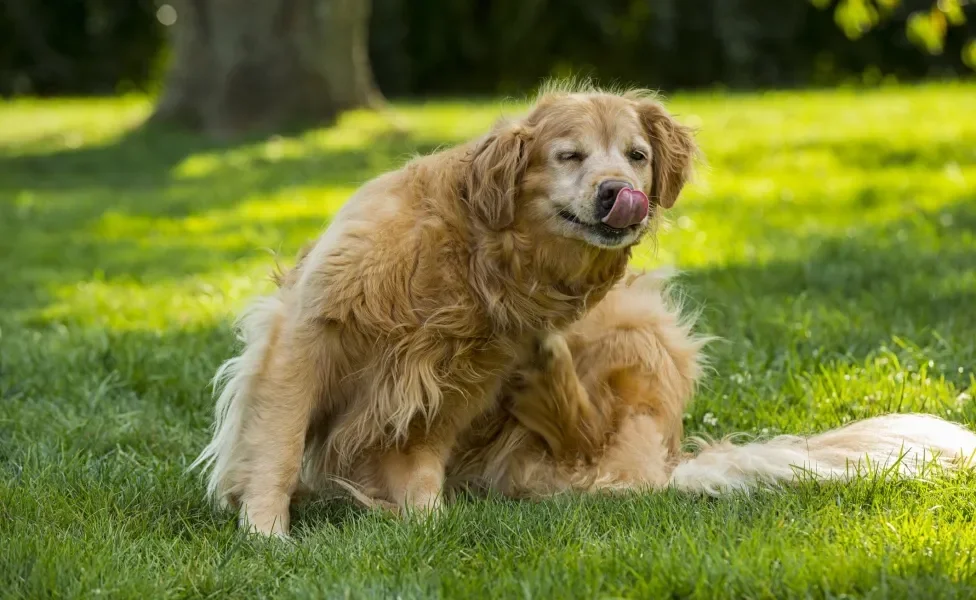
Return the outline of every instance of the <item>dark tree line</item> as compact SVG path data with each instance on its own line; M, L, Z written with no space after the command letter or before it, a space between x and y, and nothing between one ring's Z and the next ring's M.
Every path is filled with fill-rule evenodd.
M953 0L733 0L334 0L0 0L0 95L33 94L109 93L129 89L162 89L156 117L219 133L281 126L285 120L322 121L347 107L375 103L381 90L387 96L514 93L534 87L542 77L574 73L669 90L720 85L735 87L828 85L854 77L892 75L902 80L967 73L964 48L976 35L976 3Z

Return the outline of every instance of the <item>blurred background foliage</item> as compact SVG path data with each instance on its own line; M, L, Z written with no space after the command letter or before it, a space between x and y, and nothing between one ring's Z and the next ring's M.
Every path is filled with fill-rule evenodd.
M672 89L725 86L733 88L815 86L857 82L875 84L887 77L903 81L929 77L959 76L976 68L976 4L961 0L588 0L373 0L370 28L370 58L379 87L387 97L513 93L533 86L544 76L578 73ZM166 3L149 0L0 0L0 95L96 94L156 90L167 60L166 29L172 14Z

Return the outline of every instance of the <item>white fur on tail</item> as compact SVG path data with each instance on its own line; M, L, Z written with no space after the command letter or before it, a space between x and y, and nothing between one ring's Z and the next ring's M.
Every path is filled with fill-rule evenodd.
M216 404L212 439L188 469L192 470L201 466L210 473L207 489L207 496L222 505L227 505L228 496L234 493L233 481L229 480L243 423L248 409L251 380L261 363L265 353L275 318L283 304L278 296L257 297L240 316L236 324L238 335L245 347L241 354L224 362L217 370L213 379L214 394L219 394Z
M824 480L850 480L864 475L867 470L890 470L908 477L920 476L924 465L934 463L947 468L967 464L976 452L976 434L959 425L930 415L914 414L893 414L863 420L812 437L780 436L767 441L736 445L728 441L711 444L701 442L702 449L698 455L679 464L672 474L670 484L679 490L715 495L734 490L747 490L763 486L773 486L809 476Z

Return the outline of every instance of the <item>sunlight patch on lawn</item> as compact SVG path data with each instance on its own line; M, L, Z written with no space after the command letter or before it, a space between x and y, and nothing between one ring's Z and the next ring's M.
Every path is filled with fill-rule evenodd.
M149 101L140 95L119 98L105 99L60 99L39 101L31 99L0 101L0 151L12 151L16 154L39 154L109 144L143 121L152 109Z
M191 241L202 249L222 247L241 247L243 242L254 242L253 235L246 235L256 230L271 234L280 239L282 231L293 235L299 230L314 228L313 235L319 233L353 193L356 188L328 187L297 187L244 200L229 208L208 210L183 217L172 217L131 214L115 211L107 211L91 228L90 233L102 240L128 239L148 244L186 240ZM272 233L270 227L276 228Z
M976 168L976 164L961 170L962 178L949 178L940 171L920 171L916 173L836 170L820 179L813 176L767 176L750 172L712 177L706 185L692 185L674 210L665 214L656 245L660 261L669 264L678 262L687 268L738 264L790 258L801 259L815 251L823 239L851 238L866 230L888 227L898 236L898 223L904 223L902 230L910 226L940 230L955 223L954 211L971 202L976 195Z
M58 287L52 290L53 300L45 306L23 311L19 316L25 322L35 326L55 324L80 329L98 329L114 332L163 332L174 328L189 329L212 326L230 321L255 294L272 292L270 261L266 260L236 261L233 272L207 273L187 278L157 279L150 283L127 280L106 281L95 279Z
M161 216L134 215L115 211L107 212L92 225L87 235L104 243L114 242L124 244L126 252L140 257L141 269L133 270L130 276L115 274L106 279L105 273L75 284L49 286L50 300L46 306L36 306L20 312L20 318L33 323L68 323L83 327L102 327L119 331L164 329L169 324L183 326L210 324L217 320L230 318L241 309L245 298L268 288L268 277L276 261L287 267L293 264L294 247L316 238L354 190L347 188L298 188L246 201L230 208L209 210L181 218ZM188 254L212 257L191 276L177 277L166 274L166 260ZM288 232L289 247L282 247L282 232Z

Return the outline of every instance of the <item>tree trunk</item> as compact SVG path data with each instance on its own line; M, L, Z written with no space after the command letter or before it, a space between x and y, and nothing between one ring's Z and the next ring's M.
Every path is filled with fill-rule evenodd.
M375 86L367 54L367 42L370 0L167 0L176 11L176 21L171 27L171 65L152 120L178 123L222 138L331 121L341 110L378 104L382 100Z

